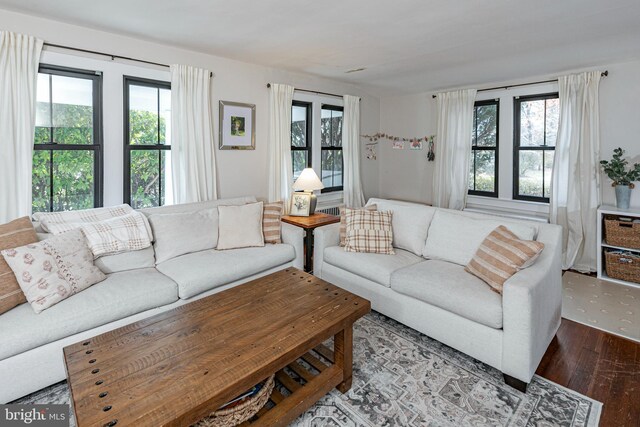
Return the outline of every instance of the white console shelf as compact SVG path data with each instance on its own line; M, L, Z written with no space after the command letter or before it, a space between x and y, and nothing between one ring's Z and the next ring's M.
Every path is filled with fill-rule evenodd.
M640 256L640 249L636 248L629 248L611 245L607 244L604 239L604 215L615 215L640 219L640 209L635 208L627 209L618 209L617 207L609 205L602 205L598 210L597 234L598 238L597 257L597 277L600 279L609 281L629 286L640 287L640 283L637 283L625 281L608 277L606 273L604 262L604 250L609 248L612 249L623 250L638 253Z

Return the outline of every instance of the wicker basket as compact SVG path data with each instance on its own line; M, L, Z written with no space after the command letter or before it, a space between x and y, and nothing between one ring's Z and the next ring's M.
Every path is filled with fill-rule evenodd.
M194 425L196 427L229 427L236 426L250 419L266 404L270 397L274 386L274 375L265 380L266 381L258 393L238 405L227 408L217 410Z
M630 252L614 251L607 251L605 254L605 264L607 275L611 278L622 280L630 282L640 283L640 254L634 254Z
M635 249L640 248L640 223L635 223L627 221L621 221L620 217L612 215L606 215L604 220L605 226L605 239L607 244L627 248Z

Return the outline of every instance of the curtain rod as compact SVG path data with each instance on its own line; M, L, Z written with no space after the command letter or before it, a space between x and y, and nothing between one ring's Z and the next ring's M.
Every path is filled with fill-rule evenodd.
M553 79L549 80L539 81L517 84L495 87L487 88L477 90L477 92L481 92L502 89L508 89L516 87L526 86L533 85L557 82L557 79ZM608 76L608 70L606 70L600 74L603 78ZM435 98L438 96L434 94L431 98Z
M325 95L335 97L343 98L343 95L336 94L325 92L310 90L305 89L295 88L296 91L311 93L321 95ZM267 83L267 88L271 88L271 83Z
M109 57L110 57L112 61L116 59L119 59L136 62L163 67L170 68L170 65L156 62L133 58L129 57L97 51L85 49L62 45L44 42L43 45L49 47L57 48L81 52ZM213 72L210 72L210 77L213 77Z

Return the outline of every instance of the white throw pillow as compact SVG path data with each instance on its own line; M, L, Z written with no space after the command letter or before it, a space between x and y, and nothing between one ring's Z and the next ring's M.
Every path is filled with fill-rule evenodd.
M496 217L492 218L446 209L438 208L430 225L424 250L422 255L426 258L446 261L465 266L469 263L484 240L491 232L501 225L507 226L520 240L534 240L537 232L536 227L520 222L506 220Z
M219 215L218 236L217 250L241 248L246 247L259 247L264 246L264 239L262 227L263 203L259 202L238 206L218 206Z
M374 204L382 211L393 211L392 223L393 231L393 246L413 253L416 255L421 256L426 242L428 230L436 209L432 207L415 203L372 198L368 201L367 206Z
M81 230L75 229L49 238L43 241L12 249L1 251L2 255L14 273L19 285L35 312L38 313L106 278L106 275L94 266L92 253L88 246Z
M148 218L153 230L156 264L184 254L215 248L218 240L218 208L212 208L193 212L158 214L152 214Z

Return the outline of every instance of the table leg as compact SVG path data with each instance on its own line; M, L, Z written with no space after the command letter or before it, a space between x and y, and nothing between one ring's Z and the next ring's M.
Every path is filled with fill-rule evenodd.
M352 324L334 336L334 363L343 370L343 381L336 388L342 393L346 393L351 388L352 382L353 334Z
M305 246L305 254L304 271L310 273L313 269L312 261L313 249L313 243L314 237L312 228L305 230L305 236L304 240Z

